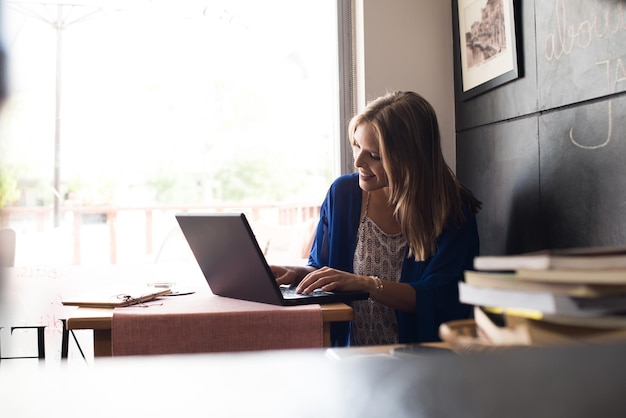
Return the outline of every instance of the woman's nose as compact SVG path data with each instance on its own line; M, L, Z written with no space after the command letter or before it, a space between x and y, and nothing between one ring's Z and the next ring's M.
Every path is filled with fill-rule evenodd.
M354 164L355 168L358 168L363 166L363 162L361 156L361 152L354 152Z

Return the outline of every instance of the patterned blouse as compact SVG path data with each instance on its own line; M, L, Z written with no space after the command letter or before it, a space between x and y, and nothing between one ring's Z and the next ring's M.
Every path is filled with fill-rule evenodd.
M405 239L401 233L390 235L381 230L367 215L369 203L369 193L366 202L365 213L358 228L358 239L353 262L355 274L378 277L385 280L399 282L407 244ZM394 309L370 299L366 300L353 302L354 316L351 329L351 345L369 345L392 344L398 343L398 327Z

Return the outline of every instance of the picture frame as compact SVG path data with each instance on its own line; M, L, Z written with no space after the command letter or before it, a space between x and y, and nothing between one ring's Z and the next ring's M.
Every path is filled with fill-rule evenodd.
M457 67L457 86L461 100L467 100L521 77L523 73L521 46L520 14L519 5L521 0L453 0L453 23L455 62Z

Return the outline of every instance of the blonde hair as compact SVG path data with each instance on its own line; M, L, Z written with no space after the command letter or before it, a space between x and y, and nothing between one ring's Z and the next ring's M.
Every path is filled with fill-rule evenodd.
M423 97L413 92L392 92L369 103L361 113L352 118L349 125L349 142L354 143L353 135L357 127L363 123L368 124L374 134L378 139L382 163L389 182L389 204L394 207L394 215L409 246L409 255L419 260L425 260L435 253L438 239L444 228L452 222L459 225L466 221L461 207L464 198L473 212L478 212L481 204L468 189L461 185L445 161L441 149L439 127L434 109Z

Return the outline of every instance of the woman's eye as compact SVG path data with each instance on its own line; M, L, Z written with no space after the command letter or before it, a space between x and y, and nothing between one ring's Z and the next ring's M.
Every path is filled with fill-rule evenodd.
M380 154L375 153L371 152L367 152L367 155L372 159L376 161L381 161L381 157ZM355 143L352 146L354 156L356 156L361 153L361 148L359 144Z

